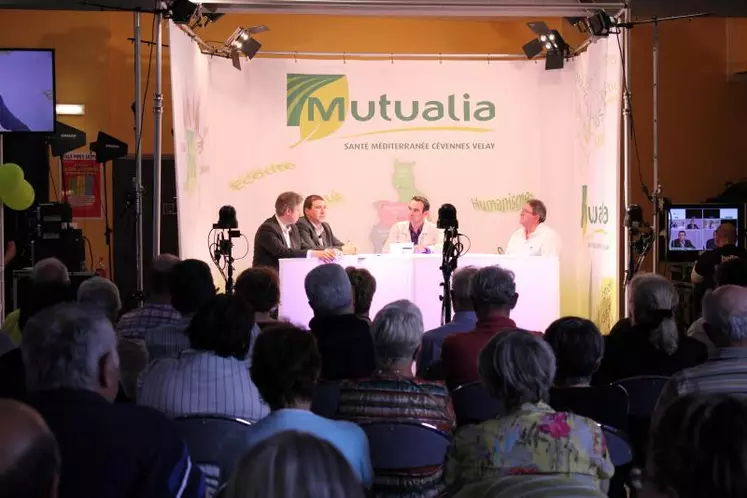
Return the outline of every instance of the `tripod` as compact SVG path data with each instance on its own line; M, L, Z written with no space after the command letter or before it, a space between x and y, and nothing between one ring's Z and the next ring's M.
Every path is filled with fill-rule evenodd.
M442 303L442 316L441 325L451 322L452 312L451 278L458 265L458 257L460 256L462 247L458 239L459 235L456 227L452 227L444 229L444 240L442 256L442 265L439 267L442 272L443 280L442 284L444 291L441 297Z
M241 232L237 229L227 229L227 239L223 233L218 233L214 245L214 253L211 255L214 262L223 276L226 282L225 289L225 294L232 294L234 289L234 264L235 260L232 253L233 247L232 239L241 237ZM224 273L220 263L221 257L225 258L226 273ZM215 224L213 229L224 230L219 224Z

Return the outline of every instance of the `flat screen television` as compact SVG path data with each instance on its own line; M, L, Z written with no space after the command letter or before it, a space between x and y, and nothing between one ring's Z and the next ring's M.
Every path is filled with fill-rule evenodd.
M738 238L737 245L744 247L745 209L745 204L741 203L727 204L703 203L699 204L675 204L668 206L666 211L667 249L667 260L671 262L689 262L696 261L701 252L715 248L714 239L716 229L722 224L731 223L737 228Z
M52 49L0 49L0 133L41 133L50 134L54 133L56 116L55 107L56 102L55 85L55 55Z

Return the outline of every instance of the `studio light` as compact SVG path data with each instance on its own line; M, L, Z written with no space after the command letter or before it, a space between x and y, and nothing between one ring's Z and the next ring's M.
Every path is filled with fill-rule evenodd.
M590 35L597 38L602 37L607 37L611 34L615 33L614 29L621 26L616 19L612 17L605 12L600 10L591 16L586 18L580 17L571 17L565 18L567 22L576 28L582 33Z
M242 55L250 59L254 58L263 45L252 36L269 30L265 24L248 28L241 27L237 28L231 36L226 40L225 45L230 52L230 56L233 61L233 65L237 69L241 70L240 58Z
M169 16L175 24L189 24L197 9L198 5L189 0L172 0L169 5Z
M532 59L538 56L544 51L546 55L546 59L545 70L563 69L566 58L570 55L570 47L557 30L551 30L545 23L540 21L527 23L528 27L538 36L523 46L523 50L528 59Z

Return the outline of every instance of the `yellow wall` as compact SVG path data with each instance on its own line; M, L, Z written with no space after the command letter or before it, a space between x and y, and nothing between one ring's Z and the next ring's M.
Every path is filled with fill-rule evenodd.
M664 193L678 201L697 201L719 192L725 181L740 179L747 172L742 163L742 114L747 108L747 90L743 83L729 82L728 71L730 59L727 40L733 39L734 30L725 19L705 19L661 25L660 165ZM57 96L60 103L86 103L87 113L85 117L65 117L60 120L88 132L89 142L100 129L127 142L134 153L133 118L130 108L133 98L133 47L127 39L132 36L132 15L127 13L96 12L0 11L0 46L51 47L57 49ZM272 31L258 35L265 49L281 51L458 53L520 53L521 45L532 37L523 19L505 21L468 19L353 17L295 15L229 15L202 32L203 39L222 41L238 26L267 24ZM633 97L635 122L644 180L651 183L651 27L635 27L633 39ZM168 53L165 49L164 88L164 153L173 153ZM105 255L103 222L87 221L81 224L92 243L95 260ZM152 152L152 96L146 96L142 149L146 154ZM581 36L558 19L547 22L559 29L573 45L579 43ZM150 39L151 16L143 15L143 39ZM148 47L143 47L143 79L148 69ZM635 188L634 201L645 204Z

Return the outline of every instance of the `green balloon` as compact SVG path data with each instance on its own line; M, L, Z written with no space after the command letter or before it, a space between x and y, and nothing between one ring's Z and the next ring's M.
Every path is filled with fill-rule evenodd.
M35 193L31 184L27 181L23 180L16 189L3 195L3 202L10 208L17 211L22 211L28 209L33 204L35 197Z
M24 180L24 174L22 169L19 165L12 163L7 163L0 166L0 196L3 197L8 192L14 191L19 184Z

